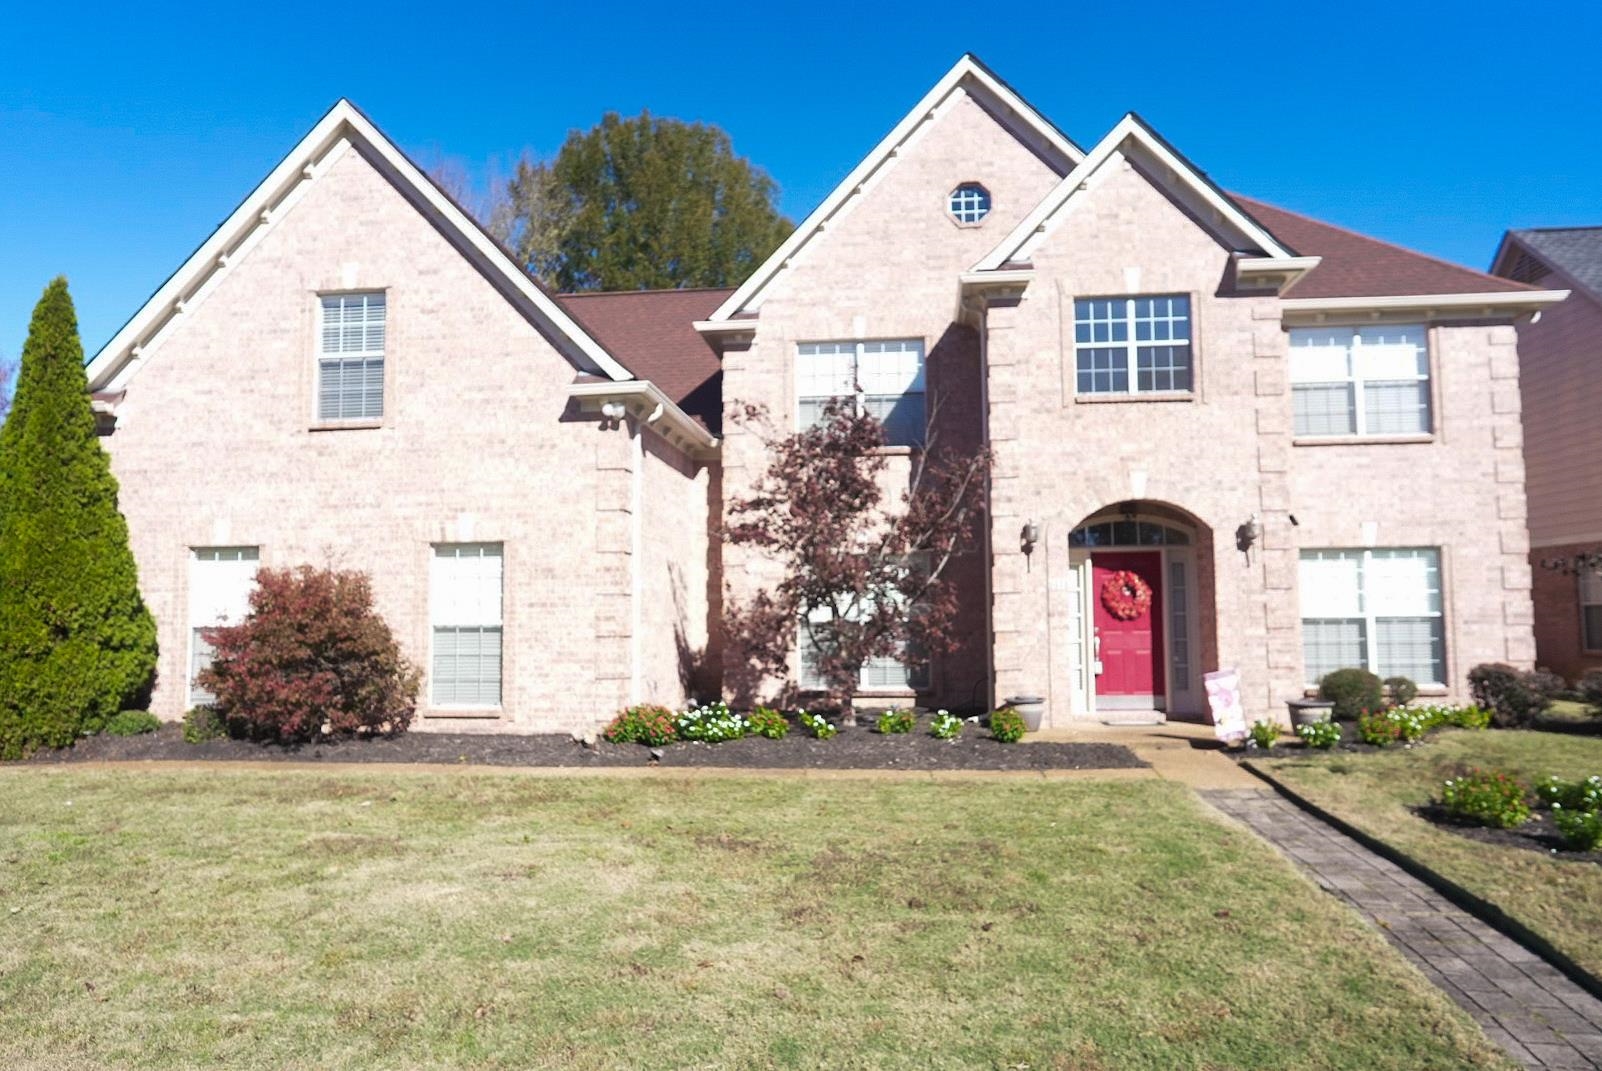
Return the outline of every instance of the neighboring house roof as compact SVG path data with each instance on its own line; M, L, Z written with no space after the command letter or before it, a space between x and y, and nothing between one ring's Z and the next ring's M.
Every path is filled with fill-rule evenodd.
M1493 271L1503 272L1517 279L1521 273L1518 261L1506 266L1502 263L1508 239L1513 239L1546 265L1547 269L1561 271L1596 299L1602 302L1602 226L1584 227L1510 229L1493 264ZM1530 265L1523 268L1523 274L1529 275Z
M1351 297L1376 297L1532 291L1536 288L1457 265L1237 194L1234 200L1277 237L1303 254L1321 257L1320 264L1291 288L1286 297L1296 299Z
M501 292L550 331L568 358L581 370L623 382L631 374L564 309L515 259L348 100L340 100L95 356L86 368L91 390L123 389L167 324L204 299L231 264L245 255L271 226L289 212L311 184L356 143L363 146L387 177L434 215L461 250L494 277Z
M723 321L754 309L770 280L883 168L892 163L899 148L911 138L957 90L975 94L1001 118L1012 123L1015 133L1042 157L1058 174L1065 174L1084 157L1083 151L1030 105L1003 80L971 54L965 54L950 69L796 229L706 320Z
M721 411L721 364L715 351L692 325L705 318L734 292L732 288L569 293L558 295L560 304L638 378L652 381L688 414L701 420L714 434L719 434Z

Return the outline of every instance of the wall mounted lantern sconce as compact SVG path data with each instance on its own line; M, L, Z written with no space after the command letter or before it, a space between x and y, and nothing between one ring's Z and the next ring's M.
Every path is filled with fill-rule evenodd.
M1040 526L1031 520L1025 523L1020 532L1020 549L1028 561L1039 541L1040 535Z
M1237 547L1246 557L1248 564L1251 558L1251 550L1261 537L1261 527L1254 512L1246 522L1240 525L1236 531L1236 539Z

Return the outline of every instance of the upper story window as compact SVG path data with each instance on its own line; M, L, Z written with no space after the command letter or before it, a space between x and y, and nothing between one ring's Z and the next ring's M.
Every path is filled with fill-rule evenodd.
M1579 585L1582 625L1583 648L1587 651L1602 651L1602 570L1586 570L1580 574Z
M321 320L318 371L317 419L324 422L380 419L383 414L384 378L384 355L386 335L386 296L381 292L324 295L321 299Z
M1300 558L1300 590L1305 671L1310 682L1316 682L1333 670L1352 667L1368 669L1382 677L1405 676L1420 684L1442 684L1446 681L1439 550L1432 548L1304 550Z
M1188 392L1192 390L1192 342L1189 297L1181 295L1077 299L1075 303L1076 392L1080 394L1115 394L1160 392Z
M922 340L883 340L849 342L811 342L798 345L797 363L798 426L804 429L817 422L826 403L835 398L853 398L858 413L869 413L884 424L887 446L921 446L925 437L925 367L924 348Z
M1432 430L1428 354L1425 328L1421 325L1390 325L1386 326L1294 328L1290 332L1290 376L1293 388L1295 420L1294 433L1300 437L1427 434Z
M978 224L989 214L991 207L991 196L985 187L977 183L964 183L952 191L948 199L948 207L953 218L963 224Z

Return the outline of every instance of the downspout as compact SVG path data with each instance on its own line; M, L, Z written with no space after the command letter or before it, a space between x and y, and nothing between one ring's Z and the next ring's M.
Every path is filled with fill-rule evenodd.
M986 637L984 663L987 709L996 709L996 689L994 659L995 630L994 626L993 581L994 560L992 550L993 512L992 494L993 482L993 458L991 471L987 471L985 481L985 523L982 534L985 630ZM981 449L989 449L991 444L988 399L988 304L981 298L977 312L979 342L981 421Z
M642 654L643 576L643 525L641 513L643 502L644 425L636 419L633 429L631 453L630 526L630 670L629 703L631 707L642 702Z

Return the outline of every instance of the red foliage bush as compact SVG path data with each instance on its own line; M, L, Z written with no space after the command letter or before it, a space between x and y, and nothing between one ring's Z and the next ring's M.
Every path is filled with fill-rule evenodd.
M302 566L296 569L261 569L248 616L239 625L215 628L209 635L216 652L212 665L200 674L200 684L216 696L216 706L232 730L254 738L287 742L309 740L327 727L330 733L347 734L362 731L397 733L407 730L415 710L420 675L404 658L388 626L375 611L368 578L360 572Z

